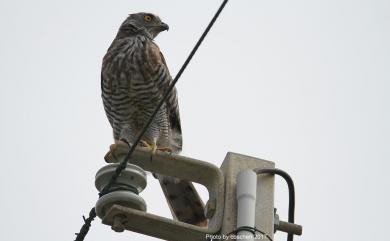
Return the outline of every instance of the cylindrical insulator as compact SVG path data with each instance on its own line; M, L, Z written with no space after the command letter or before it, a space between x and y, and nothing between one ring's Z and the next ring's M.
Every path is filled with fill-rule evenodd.
M246 170L240 172L237 177L237 202L238 206L237 211L237 228L244 227L244 226L255 228L255 215L257 180L257 174L252 170ZM236 235L240 236L239 240L254 240L254 236L252 232L248 231L239 231Z

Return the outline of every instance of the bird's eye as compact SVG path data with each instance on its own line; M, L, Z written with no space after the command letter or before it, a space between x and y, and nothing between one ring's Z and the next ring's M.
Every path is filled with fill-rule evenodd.
M148 15L145 15L144 18L145 21L150 22L152 20L152 16Z

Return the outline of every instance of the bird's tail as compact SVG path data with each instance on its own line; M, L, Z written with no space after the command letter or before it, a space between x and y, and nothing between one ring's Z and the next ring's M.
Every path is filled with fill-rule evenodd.
M204 205L198 193L192 183L185 181L172 177L164 176L157 174L155 176L159 181L161 186L170 208L172 214L174 218L180 221L191 224L199 226L207 226L207 220L205 216L204 209Z

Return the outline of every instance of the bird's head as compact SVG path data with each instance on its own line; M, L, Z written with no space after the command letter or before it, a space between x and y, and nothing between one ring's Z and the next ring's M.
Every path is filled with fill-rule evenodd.
M169 26L166 23L162 22L160 18L154 14L141 12L141 13L130 14L120 27L119 32L123 34L132 33L143 34L152 39L154 39L161 31L168 30Z

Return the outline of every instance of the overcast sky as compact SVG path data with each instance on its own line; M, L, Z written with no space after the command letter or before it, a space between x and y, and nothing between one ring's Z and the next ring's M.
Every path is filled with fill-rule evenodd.
M382 241L388 238L389 203L390 113L390 0L313 0L247 1L231 0L178 83L179 98L184 139L184 155L220 165L228 150L273 161L293 177L296 185L296 222L304 226L304 235L295 240L322 241L331 239L358 241L375 240ZM154 12L170 25L170 30L157 37L156 41L165 56L172 75L176 73L219 5L221 1L123 1L78 1L74 0L60 1L46 0L22 1L0 0L0 150L1 158L0 191L0 241L72 241L82 225L81 214L86 215L98 198L94 184L94 176L97 170L104 165L103 157L112 141L111 129L104 113L100 96L100 73L101 61L119 26L129 13L143 11ZM116 233L96 219L86 240L102 241L155 240L132 232ZM148 186L143 194L150 212L170 216L156 180L149 176ZM276 182L276 205L282 218L287 219L287 188L279 178ZM279 234L274 240L284 240L286 236Z

